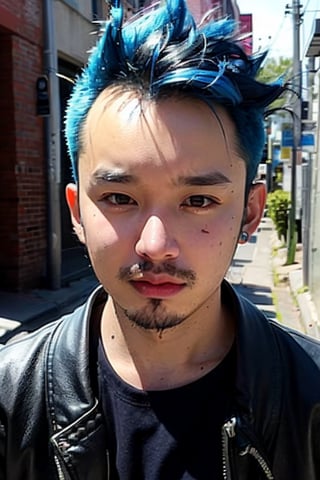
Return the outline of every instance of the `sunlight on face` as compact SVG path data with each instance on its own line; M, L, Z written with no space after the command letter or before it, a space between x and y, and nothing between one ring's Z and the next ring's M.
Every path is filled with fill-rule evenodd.
M84 240L87 246L94 271L106 290L111 296L118 312L143 328L159 330L172 327L195 315L208 315L210 304L220 302L220 285L231 261L236 245L244 210L245 164L237 151L233 124L224 110L216 105L215 113L204 103L197 99L175 98L161 100L157 103L140 100L136 94L126 92L115 96L113 91L106 90L96 101L89 113L83 133L81 156L79 162L79 188L81 217L84 230Z

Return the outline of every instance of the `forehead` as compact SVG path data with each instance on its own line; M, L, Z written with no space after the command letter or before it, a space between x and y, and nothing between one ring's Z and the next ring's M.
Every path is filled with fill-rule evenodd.
M195 171L199 171L216 166L218 169L231 167L238 162L244 163L237 145L235 127L226 111L218 105L209 106L204 102L195 98L176 96L155 101L143 98L135 91L121 91L121 89L106 89L97 99L90 110L83 129L82 142L82 151L80 155L79 172L84 170L86 175L106 163L110 167L129 169L138 169L146 165L156 168L162 167Z

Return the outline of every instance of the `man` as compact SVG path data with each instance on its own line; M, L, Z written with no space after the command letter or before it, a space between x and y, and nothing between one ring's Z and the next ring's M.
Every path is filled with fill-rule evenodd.
M0 480L37 479L166 479L260 479L293 480L320 479L319 438L320 393L319 346L316 341L287 330L266 319L254 306L236 294L224 278L237 244L247 240L259 224L265 201L264 185L253 183L264 143L263 117L266 106L284 90L280 85L262 85L253 80L262 58L247 58L233 37L233 21L208 22L196 28L183 0L169 0L123 26L121 7L116 6L101 38L75 88L66 113L66 133L76 183L67 186L66 193L75 232L87 248L101 286L77 312L1 349L0 434Z

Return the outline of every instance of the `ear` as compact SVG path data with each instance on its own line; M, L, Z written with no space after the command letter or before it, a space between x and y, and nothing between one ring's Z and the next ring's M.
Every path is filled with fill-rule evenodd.
M242 226L242 232L246 232L248 235L248 239L255 232L258 227L264 212L267 194L265 185L262 183L257 183L250 188Z
M80 212L78 194L78 189L76 185L71 183L66 186L65 195L66 193L66 199L69 209L72 223L74 231L80 241L85 244L85 239L83 227L82 225Z

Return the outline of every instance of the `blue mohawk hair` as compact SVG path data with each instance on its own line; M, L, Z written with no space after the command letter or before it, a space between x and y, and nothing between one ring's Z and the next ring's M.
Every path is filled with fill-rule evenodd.
M118 0L111 7L111 19L107 21L101 37L90 55L88 64L76 82L68 106L66 116L66 138L75 180L77 181L77 167L80 145L81 129L90 108L97 97L108 86L122 84L128 88L137 89L152 100L174 92L181 92L198 97L209 103L217 102L226 108L235 124L240 147L247 165L247 187L253 181L260 161L265 140L264 129L264 113L268 105L284 91L282 83L262 84L254 79L266 54L249 57L245 54L235 36L236 22L229 19L209 20L197 27L186 5L185 0L166 0L145 10L123 25L123 9Z

